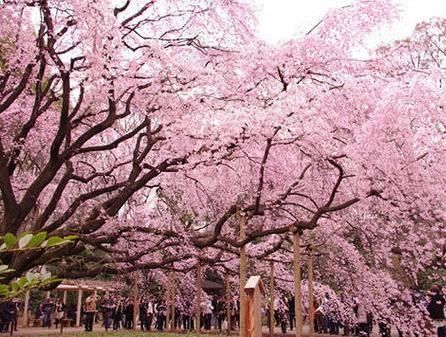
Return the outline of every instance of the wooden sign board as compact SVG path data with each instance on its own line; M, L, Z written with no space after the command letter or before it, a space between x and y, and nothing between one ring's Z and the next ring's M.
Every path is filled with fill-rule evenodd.
M246 325L245 326L245 337L262 337L262 320L261 313L262 299L264 292L263 284L261 280L260 276L251 276L248 280L244 288L246 295L245 318Z

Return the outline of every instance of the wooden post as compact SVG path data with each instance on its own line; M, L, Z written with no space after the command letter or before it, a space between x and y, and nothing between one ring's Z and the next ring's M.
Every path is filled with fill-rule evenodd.
M201 282L201 266L200 261L197 262L196 283L196 293L197 291L196 300L196 336L199 337L201 332L201 326L200 328L201 322L201 316L200 318L201 310L201 293L202 289Z
M226 301L226 309L227 329L227 335L230 335L231 327L231 311L230 309L231 301L230 286L229 275L227 271L225 275Z
M172 312L171 316L172 318L171 329L172 331L176 329L175 322L175 314L176 296L176 289L175 274L173 271L171 274L171 292L172 308Z
M29 316L28 318L29 308L30 292L28 289L25 294L24 307L24 311L23 318L22 327L27 327L28 325Z
M171 331L171 285L171 279L170 272L167 277L166 288L165 296L166 302L166 310L167 308L166 317L166 327L168 331Z
M245 323L245 315L244 315L246 308L246 295L244 289L247 280L246 265L246 252L244 244L240 250L240 269L239 274L240 272L239 281L240 281L239 288L240 309L239 316L239 320L240 324L239 335L241 337L245 337L246 324ZM247 221L246 216L242 215L240 221L240 240L244 240L246 238L245 227Z
M77 307L76 320L76 327L80 327L81 317L82 299L82 288L79 288L78 291Z
M67 291L65 290L64 289L63 294L62 302L65 306L67 302Z
M52 292L48 291L46 293L46 299L49 299L51 295L51 293Z
M264 292L264 288L260 276L251 276L248 280L244 288L246 295L246 300L245 323L246 327L245 336L248 337L262 337L262 316L261 311L262 303L262 299Z
M271 337L274 335L274 303L275 299L274 278L274 262L270 260L270 282L269 287L270 285L269 293L270 299L269 308L270 306L269 326L269 333Z
M134 294L134 298L133 317L133 330L136 330L137 328L138 316L137 318L139 311L139 302L138 295L139 297L138 284L135 276L134 283L134 290L133 288Z
M295 337L302 337L303 328L302 309L302 304L301 281L301 262L300 239L300 234L300 232L293 233L293 242L294 262L293 266L294 272L294 280L295 302L295 308L296 326Z
M313 284L313 249L311 245L309 246L308 265L308 299L309 305L308 303L309 309L309 337L314 337L314 311Z
M167 314L166 321L167 319L168 330L171 331L174 329L175 311L175 295L174 278L174 274L172 271L168 276L166 296L167 310Z

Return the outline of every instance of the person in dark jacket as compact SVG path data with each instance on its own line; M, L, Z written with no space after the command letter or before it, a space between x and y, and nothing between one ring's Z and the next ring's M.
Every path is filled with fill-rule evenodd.
M296 297L292 296L288 299L287 305L288 303L288 312L289 316L290 330L292 330L296 323L295 314L295 298Z
M0 332L4 332L5 333L9 331L10 331L10 327L13 326L14 317L15 305L12 300L8 300L7 302L3 302L1 305L0 309L1 321L1 330Z
M52 316L54 309L54 303L51 298L48 298L44 304L42 305L43 319L43 327L46 327L51 328L52 320Z
M134 305L132 300L128 298L124 306L124 317L125 315L124 328L127 329L133 329L133 323L134 309Z
M101 308L103 315L103 319L104 327L107 332L110 327L111 327L111 323L115 307L116 307L113 301L108 294L104 297L104 301L101 304Z
M436 328L437 326L437 331L438 337L446 337L446 326L445 313L444 313L446 301L443 295L439 286L435 285L431 288L430 300L428 304L427 309L430 315L430 317L433 321Z
M113 330L116 330L121 328L121 323L123 316L123 305L121 299L118 299L118 301L114 309L112 319L113 317Z
M163 331L166 319L166 314L165 314L167 309L163 301L161 299L156 306L157 316L157 321L156 326L158 331Z
M139 314L141 330L144 331L144 330L148 331L149 330L148 321L148 303L146 299L144 298L142 298L139 305Z

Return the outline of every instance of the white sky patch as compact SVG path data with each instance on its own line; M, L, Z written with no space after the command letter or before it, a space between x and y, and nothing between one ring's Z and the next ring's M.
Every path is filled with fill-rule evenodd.
M259 17L259 31L260 37L269 42L273 43L289 39L303 35L319 22L326 12L331 8L340 7L350 4L352 0L255 0L258 4L260 10ZM387 28L375 34L371 39L369 45L371 47L386 43L409 36L418 22L424 21L434 16L446 17L446 0L396 0L394 1L401 10L401 15L400 20L393 25L390 29Z

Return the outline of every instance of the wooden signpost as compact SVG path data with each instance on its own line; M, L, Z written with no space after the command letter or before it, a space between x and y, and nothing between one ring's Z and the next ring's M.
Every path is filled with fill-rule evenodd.
M246 296L245 309L244 313L245 323L245 337L262 337L262 318L261 314L262 298L264 291L263 285L260 276L251 276L248 280L244 288Z

